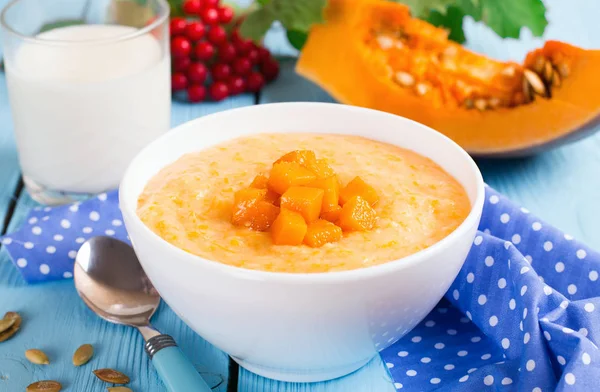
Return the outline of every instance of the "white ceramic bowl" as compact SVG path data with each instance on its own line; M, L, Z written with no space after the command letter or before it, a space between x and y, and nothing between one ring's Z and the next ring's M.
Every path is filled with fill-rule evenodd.
M162 297L182 320L206 340L229 354L243 367L262 376L289 381L320 381L345 375L363 366L381 350L398 340L422 320L443 296L461 268L473 241L482 211L484 196L482 176L472 159L456 144L436 131L410 120L383 112L336 104L312 103L283 103L254 106L225 111L197 119L176 128L146 147L132 162L121 184L120 204L131 240L144 269ZM405 258L369 268L339 272L315 274L285 274L242 269L203 259L173 246L148 229L136 214L137 199L148 180L162 168L188 152L197 151L232 138L254 133L286 133L291 132L328 133L358 135L407 148L432 159L458 180L465 188L473 207L468 217L453 233L431 247Z

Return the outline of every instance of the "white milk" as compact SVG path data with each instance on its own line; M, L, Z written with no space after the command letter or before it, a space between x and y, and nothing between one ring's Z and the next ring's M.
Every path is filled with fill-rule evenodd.
M32 182L47 189L77 193L96 193L117 187L129 162L141 148L168 130L170 125L170 61L168 53L163 53L159 42L153 35L148 34L117 42L79 42L67 45L42 45L25 42L17 51L12 62L6 65L7 81L21 166L27 185ZM99 40L134 33L134 28L115 25L84 25L56 29L39 35L40 39L79 41Z

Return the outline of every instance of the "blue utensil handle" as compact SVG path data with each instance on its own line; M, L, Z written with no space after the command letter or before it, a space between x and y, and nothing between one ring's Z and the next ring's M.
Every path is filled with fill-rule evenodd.
M159 375L169 392L212 392L211 389L202 378L198 372L177 346L173 338L168 335L158 335L148 340L145 346L146 350L152 361Z

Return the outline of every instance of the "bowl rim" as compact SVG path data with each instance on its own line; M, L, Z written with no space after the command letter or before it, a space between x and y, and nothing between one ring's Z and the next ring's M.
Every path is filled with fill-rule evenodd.
M135 225L137 230L142 232L174 255L177 259L226 275L231 275L248 280L267 282L304 284L325 283L340 283L357 280L363 280L387 274L393 271L402 270L422 262L443 251L452 243L458 240L480 222L485 196L485 185L481 172L471 156L455 142L443 134L425 125L405 117L373 109L336 103L314 102L284 102L248 106L230 109L210 114L182 123L144 147L131 161L124 175L119 188L119 205L123 215L127 215L129 223ZM445 237L428 247L410 255L391 261L367 267L348 270L326 272L308 273L277 272L249 269L230 265L196 255L186 251L168 242L146 226L136 213L137 203L131 204L123 194L131 192L128 179L134 177L134 166L146 150L153 149L165 139L171 137L178 132L182 132L187 128L198 125L205 121L246 111L265 110L283 106L303 106L307 111L316 106L338 106L347 110L378 113L376 115L397 117L425 132L433 133L450 143L467 162L477 183L476 195L468 215L458 227ZM434 158L430 159L439 164Z

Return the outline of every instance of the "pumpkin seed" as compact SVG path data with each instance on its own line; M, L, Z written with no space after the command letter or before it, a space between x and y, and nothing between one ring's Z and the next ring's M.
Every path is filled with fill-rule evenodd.
M15 312L7 312L2 320L12 320L8 322L12 325L9 328L0 333L0 342L6 341L16 334L20 327L22 320L19 314Z
M109 392L133 392L130 388L119 386L121 387L109 387L107 388Z
M501 101L499 98L495 97L489 99L488 103L491 108L495 109L501 106Z
M562 78L565 78L569 76L570 72L570 67L565 63L560 63L562 64L558 64L557 68L559 73Z
M126 384L130 381L129 377L122 373L118 371L111 369L99 369L92 372L101 380L109 383L120 384Z
M430 89L430 88L427 84L423 83L418 83L416 86L416 91L418 95L422 96L426 94Z
M455 46L448 46L444 51L443 53L445 57L446 56L452 57L456 55L457 55L458 51L457 47Z
M541 73L543 72L545 67L546 61L545 57L541 56L537 56L531 68L533 71L539 74L543 74Z
M516 72L516 68L514 66L510 66L501 71L502 76L511 77L515 76Z
M560 72L555 67L552 81L552 87L556 87L557 88L561 86L561 79Z
M44 381L40 381L33 383L26 387L26 392L58 392L62 390L62 386L59 382L50 380L46 380Z
M546 62L544 68L543 75L542 73L543 78L548 84L552 84L554 70L550 62Z
M400 71L395 74L395 78L396 82L397 82L404 87L410 87L415 84L415 80L413 76L406 72Z
M524 69L524 76L528 83L536 94L546 97L548 96L548 91L545 86L539 75L528 69Z
M523 78L522 85L523 99L523 103L527 104L531 102L534 98L533 90L532 89L526 78Z
M25 351L25 356L31 363L41 365L48 365L50 362L47 356L43 351L36 349L30 349Z
M74 354L72 360L74 366L81 366L87 363L92 357L94 353L93 346L89 344L84 344L77 349Z
M377 37L377 41L379 45L380 48L384 50L388 50L394 46L394 41L391 37L382 35L381 35Z
M12 318L8 319L0 319L0 334L12 327L16 320Z
M484 99L476 99L474 102L474 107L480 111L485 111L487 108L487 101Z

